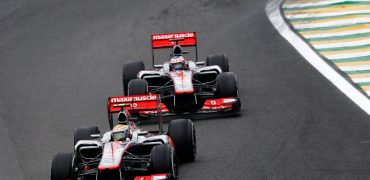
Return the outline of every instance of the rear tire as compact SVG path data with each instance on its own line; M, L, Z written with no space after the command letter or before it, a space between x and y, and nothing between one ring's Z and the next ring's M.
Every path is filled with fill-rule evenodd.
M98 127L94 126L84 126L82 127L78 127L74 132L74 144L75 146L77 142L81 140L91 140L94 139L90 136L93 134L100 134L100 131Z
M160 145L154 146L152 150L151 149L150 164L152 169L152 173L155 174L168 173L172 174L172 178L174 179L178 179L178 165L176 153L172 147L166 144L164 144Z
M128 84L128 90L127 95L137 95L148 94L148 84L146 80L140 79L132 79Z
M221 68L222 72L229 72L229 61L227 56L223 54L224 55L211 55L207 56L206 62L206 66L217 65Z
M50 175L51 180L57 180L74 179L73 176L73 166L72 168L73 160L73 153L58 153L53 157L52 161L51 170L51 177Z
M127 95L128 89L128 83L131 81L129 80L135 79L137 78L137 74L141 71L145 69L145 65L144 65L143 61L132 61L128 62L125 62L123 65L123 70L122 74L123 86L124 95Z
M173 120L169 122L168 131L168 133L171 138L175 144L175 149L180 161L183 162L189 162L194 161L194 160L196 156L196 135L194 126L193 122L189 119L176 119L178 120Z
M236 77L233 72L228 72L226 73L222 73L217 76L216 81L216 94L218 98L231 97L238 97L238 89Z

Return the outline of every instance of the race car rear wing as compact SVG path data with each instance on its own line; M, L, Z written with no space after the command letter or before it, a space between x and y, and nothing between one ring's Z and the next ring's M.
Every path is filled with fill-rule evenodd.
M153 68L155 64L154 59L154 51L155 49L166 48L173 48L175 44L176 45L179 45L185 47L189 47L194 46L195 48L195 57L196 61L198 61L197 42L196 36L196 32L175 32L177 33L159 34L153 34L151 35L152 45L152 60Z
M123 96L113 96L108 98L108 112L111 113L117 113L121 111L123 106L124 109L132 112L133 111L155 110L157 110L157 104L159 103L160 99L159 100L159 95L155 94L147 94L143 95Z
M160 126L160 130L162 131L162 105L160 96L156 94L147 94L143 95L123 96L113 96L108 98L107 108L108 112L108 119L111 130L113 127L113 114L118 113L123 110L127 110L131 113L143 112L146 111L148 115L152 114L154 116L158 117L159 122Z

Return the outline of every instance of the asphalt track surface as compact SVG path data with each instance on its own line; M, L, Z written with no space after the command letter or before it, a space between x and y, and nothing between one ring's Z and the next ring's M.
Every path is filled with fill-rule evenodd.
M198 118L195 122L198 142L198 155L195 162L182 165L180 171L180 179L370 179L370 144L359 143L370 139L370 118L303 59L274 29L266 17L264 10L266 1L241 0L237 1L228 0L158 1L86 0L29 0L7 13L3 13L0 22L0 168L0 179L49 179L51 157L58 151L72 151L73 131L76 127L84 125L98 125L102 131L109 129L106 118L106 97L113 95L120 95L122 91L121 78L121 68L124 60L145 60L146 65L150 66L150 34L177 31L194 31L198 33L199 56L204 59L208 54L226 53L230 58L231 68L238 76L243 109L239 116L227 117Z

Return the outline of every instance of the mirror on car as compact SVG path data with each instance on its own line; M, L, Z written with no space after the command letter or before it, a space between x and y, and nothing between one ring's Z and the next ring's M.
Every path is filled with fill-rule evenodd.
M198 61L200 62L196 62L196 65L205 65L205 62L203 61Z
M91 134L91 136L90 134L91 138L96 139L100 138L100 134Z
M163 65L154 65L155 68L163 68Z

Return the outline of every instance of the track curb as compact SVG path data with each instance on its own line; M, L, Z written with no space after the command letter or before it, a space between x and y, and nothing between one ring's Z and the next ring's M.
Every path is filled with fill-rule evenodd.
M336 70L330 65L307 43L296 33L294 31L291 26L287 23L282 14L282 4L283 0L269 0L265 8L266 13L270 21L276 29L296 50L314 67L325 77L330 81L340 90L355 103L369 115L370 115L370 101L368 97L361 92L356 88L345 78Z

